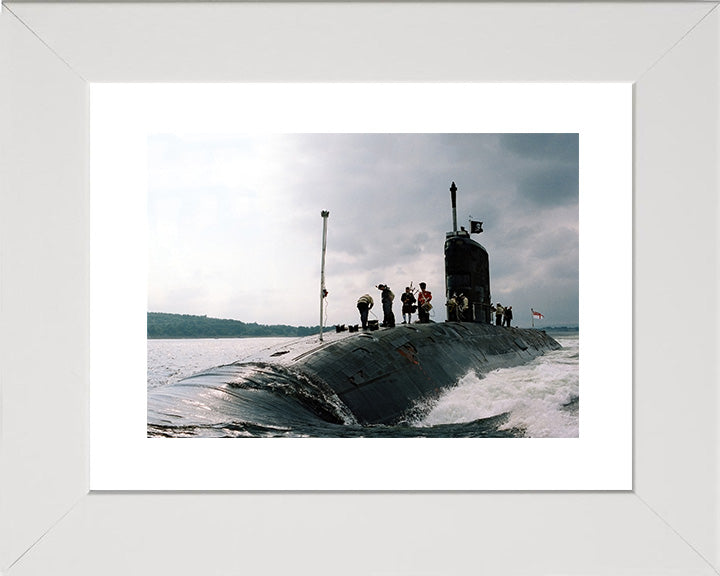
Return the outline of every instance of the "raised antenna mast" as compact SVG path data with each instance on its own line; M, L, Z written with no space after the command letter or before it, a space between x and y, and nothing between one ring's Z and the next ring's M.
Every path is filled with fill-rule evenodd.
M320 332L319 336L321 343L323 340L323 325L324 321L323 306L324 300L327 294L325 287L325 260L327 237L327 220L329 216L329 211L321 211L321 216L323 220L322 248L321 269L320 301Z
M454 181L453 181L450 188L451 196L452 207L453 227L453 232L457 234L457 224L456 201L456 194L457 188Z

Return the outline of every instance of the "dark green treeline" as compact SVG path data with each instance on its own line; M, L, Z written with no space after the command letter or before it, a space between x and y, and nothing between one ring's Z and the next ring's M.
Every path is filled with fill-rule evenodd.
M245 323L237 320L210 318L203 316L148 312L147 317L147 339L176 338L217 338L250 337L300 337L318 333L319 326L312 327L281 325L265 325L254 323Z

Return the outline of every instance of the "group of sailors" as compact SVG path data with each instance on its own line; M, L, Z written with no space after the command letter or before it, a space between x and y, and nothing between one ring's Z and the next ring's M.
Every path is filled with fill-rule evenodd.
M414 289L412 285L406 288L401 297L402 306L403 324L411 324L413 315L417 311L419 323L430 323L430 315L432 294L427 288L426 283L421 282L418 289ZM392 307L395 296L389 286L381 283L375 287L381 291L381 300L383 311L383 320L380 326L385 327L395 327L395 317ZM357 307L359 311L363 330L368 329L368 315L374 304L373 298L368 294L364 294L357 300Z
M469 316L469 302L467 297L462 293L458 294L453 292L453 294L446 304L447 308L447 316L449 320L463 322L461 321L472 320Z
M512 306L504 307L499 303L491 306L491 323L493 314L495 319L495 324L498 326L505 326L510 327L513 316L512 310Z
M406 288L401 296L403 324L410 324L412 320L412 315L417 312L419 323L430 323L430 315L432 294L426 287L425 283L421 282L418 289L414 289L412 285ZM453 293L447 304L447 319L453 321L468 321L472 320L468 297L461 293ZM381 291L381 300L383 311L383 319L379 327L395 327L395 316L392 309L395 295L387 284L379 284L375 287ZM501 303L491 304L491 322L497 325L510 327L513 316L512 306L503 307ZM363 331L368 329L368 315L374 304L373 298L368 294L364 294L358 299L357 303Z
M468 321L472 320L469 310L469 305L468 298L462 293L454 293L447 303L448 311L448 319L455 321ZM512 306L504 307L499 303L490 306L490 322L494 323L498 326L505 326L510 327L513 316Z

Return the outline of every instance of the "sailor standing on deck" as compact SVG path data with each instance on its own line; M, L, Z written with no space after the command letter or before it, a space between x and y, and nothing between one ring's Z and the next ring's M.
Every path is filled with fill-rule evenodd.
M405 292L401 296L402 306L403 324L410 324L411 322L412 313L418 308L415 305L416 300L414 295L410 287L406 287Z
M496 325L501 327L503 323L503 319L504 309L500 303L497 303L496 308Z
M513 317L512 310L512 306L509 306L504 310L505 324L508 328L509 327L511 326L511 321Z
M426 290L426 283L422 282L419 284L420 288L417 299L418 305L418 315L420 323L429 323L429 313L432 306L430 302L432 298L432 293Z
M456 293L454 293L446 303L447 309L447 317L449 321L459 321L458 313L458 309L456 297Z
M387 285L380 284L376 287L381 291L381 298L384 317L381 326L390 328L395 327L395 318L392 309L392 305L394 298L394 294Z
M365 294L359 298L357 302L357 307L360 313L361 322L363 331L367 329L368 318L368 314L369 310L373 307L374 303L372 298L369 294Z
M467 297L462 293L460 293L457 299L458 309L458 315L459 321L464 321L468 320L468 314L469 302Z

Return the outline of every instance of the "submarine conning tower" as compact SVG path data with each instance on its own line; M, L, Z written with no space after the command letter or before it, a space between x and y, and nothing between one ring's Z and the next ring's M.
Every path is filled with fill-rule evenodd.
M457 229L456 193L457 189L454 181L450 188L452 205L453 231L446 233L445 248L444 246L446 296L448 300L455 294L464 294L469 300L469 310L465 319L469 321L491 323L491 302L489 272L489 259L487 251L484 247L470 238L470 232L463 228Z

